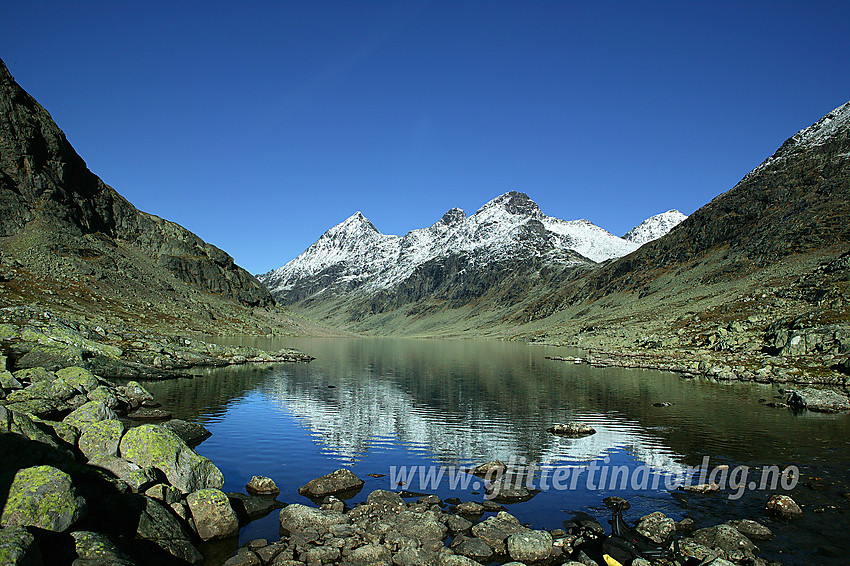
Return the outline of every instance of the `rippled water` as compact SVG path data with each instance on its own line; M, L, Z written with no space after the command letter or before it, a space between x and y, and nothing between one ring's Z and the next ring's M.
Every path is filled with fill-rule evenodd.
M850 492L850 418L844 415L795 414L758 403L779 394L776 387L689 380L658 372L592 367L548 360L543 356L575 354L566 349L499 342L372 339L292 339L260 347L297 347L317 358L313 363L218 370L203 377L148 384L150 390L178 417L203 423L214 434L197 449L217 463L226 476L225 490L241 491L252 474L272 477L282 489L281 500L306 502L296 490L313 477L349 466L367 484L353 502L363 499L372 489L391 489L390 477L372 478L367 474L389 474L392 466L463 466L496 459L532 462L552 474L556 469L586 470L589 464L625 466L632 475L642 466L662 478L680 474L709 456L711 465L800 466L803 480L790 494L806 507L804 519L791 523L772 520L762 509L771 492L748 491L737 501L724 494L698 495L666 490L662 481L656 489L588 489L585 475L574 489L542 491L529 501L510 505L510 512L537 528L557 529L573 510L591 512L604 524L608 514L601 502L605 496L616 494L631 500L630 520L657 509L675 518L692 517L703 527L734 518L753 518L768 525L778 536L762 546L764 555L789 564L807 564L811 555L846 557L849 551L845 492ZM548 426L571 420L593 425L598 434L580 439L559 438L544 431ZM240 539L278 538L276 513L244 528ZM452 489L449 471L438 486L426 491L480 501L480 484ZM839 507L817 514L816 507L830 504ZM416 480L403 488L421 491ZM656 402L673 403L667 407L653 407Z

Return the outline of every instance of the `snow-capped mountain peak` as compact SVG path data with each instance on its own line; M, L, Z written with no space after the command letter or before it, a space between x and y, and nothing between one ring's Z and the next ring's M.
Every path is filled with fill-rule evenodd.
M473 266L482 266L507 261L515 262L535 258L562 265L599 262L625 255L635 250L640 244L620 238L586 220L566 221L545 215L534 201L523 192L511 191L491 200L469 217L459 208L452 208L430 227L413 230L402 237L383 234L359 211L329 230L303 253L279 269L259 276L260 280L279 296L286 293L288 300L299 300L330 290L336 293L355 292L365 294L393 288L410 277L420 266L439 258L457 257Z
M623 237L623 239L640 245L659 238L665 235L677 225L688 217L676 209L672 209L665 212L658 214L646 219L642 223L628 231Z

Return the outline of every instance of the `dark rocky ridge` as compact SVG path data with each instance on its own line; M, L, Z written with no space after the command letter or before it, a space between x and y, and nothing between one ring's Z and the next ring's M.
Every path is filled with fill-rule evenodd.
M138 210L89 170L45 109L41 106L15 82L5 65L0 61L0 164L0 237L10 240L37 232L36 239L54 242L52 252L72 256L83 263L93 263L111 250L120 255L124 246L130 246L151 259L168 274L205 292L233 299L247 306L269 306L274 304L271 295L253 276L235 264L229 255L176 224ZM121 276L129 279L136 276L129 265ZM87 267L78 265L76 270L85 272Z

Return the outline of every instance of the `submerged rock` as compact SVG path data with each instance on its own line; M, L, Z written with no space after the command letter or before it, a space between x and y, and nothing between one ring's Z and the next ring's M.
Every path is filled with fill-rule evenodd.
M773 495L766 504L765 508L768 512L780 517L789 519L792 518L797 518L803 514L802 510L798 505L791 497L784 495Z

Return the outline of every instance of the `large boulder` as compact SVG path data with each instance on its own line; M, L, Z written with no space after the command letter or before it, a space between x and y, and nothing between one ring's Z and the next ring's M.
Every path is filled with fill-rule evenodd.
M90 424L106 420L117 419L117 415L103 401L89 401L73 411L63 419L63 422L79 429L84 429Z
M348 492L353 492L362 488L364 482L348 469L338 469L332 473L313 479L299 489L299 494L307 496L316 499L331 495L335 495Z
M139 497L136 501L140 502L141 507L136 532L137 537L152 542L169 554L183 561L193 564L200 564L203 560L203 556L191 542L189 535L173 512L157 500L147 497Z
M0 528L0 564L7 566L40 566L42 563L41 555L38 547L35 542L34 536L26 529L22 527L12 527L8 528Z
M222 472L208 459L199 455L190 448L175 434L169 430L157 425L144 425L131 429L124 435L120 443L120 456L142 467L152 466L162 471L172 485L186 494L204 489L220 489L225 481Z
M9 488L7 499L0 515L0 527L29 526L37 527L50 531L63 532L83 517L87 508L85 499L77 495L69 475L51 466L38 466L19 470L15 475Z
M806 408L812 411L828 413L834 413L850 411L850 398L842 392L830 389L804 388L805 389L796 390L789 392L787 400L789 406L796 408Z
M196 531L201 539L205 541L215 539L226 538L238 534L239 528L239 522L226 494L217 489L205 489L188 494L187 502L194 520Z
M94 390L100 385L97 379L89 370L79 367L69 367L58 370L56 374L57 379L53 382L54 386L62 386L70 388L82 394L86 394Z
M660 512L656 511L639 519L636 528L639 533L658 543L664 542L671 533L675 532L676 528L675 521Z
M79 439L78 444L79 449L88 460L92 460L106 456L118 456L120 441L125 431L124 425L120 420L114 419L93 423L86 427Z

